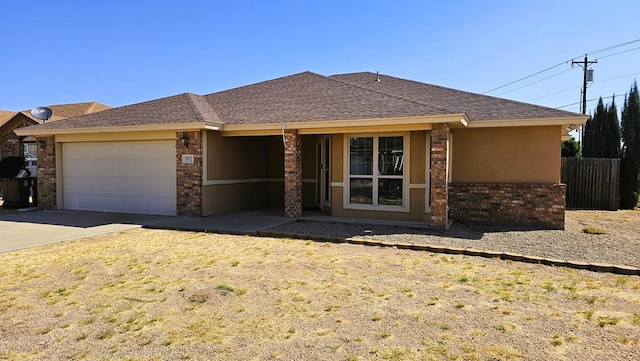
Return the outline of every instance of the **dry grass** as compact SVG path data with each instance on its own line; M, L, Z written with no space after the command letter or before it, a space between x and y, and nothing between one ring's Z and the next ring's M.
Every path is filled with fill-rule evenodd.
M640 278L487 259L341 244L138 229L127 232L0 255L0 359L21 360L59 359L194 360L281 360L515 360L526 359L627 360L640 358Z

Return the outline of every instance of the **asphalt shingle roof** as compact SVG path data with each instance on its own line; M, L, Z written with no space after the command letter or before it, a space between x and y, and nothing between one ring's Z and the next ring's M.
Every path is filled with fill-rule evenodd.
M199 122L210 124L256 124L317 121L370 119L455 114L466 113L469 120L536 119L580 116L578 114L531 104L493 97L382 75L379 82L375 73L366 72L334 75L329 77L309 72L292 75L202 96L186 93L70 118L63 121L35 125L31 129L61 129L194 123Z
M11 119L16 115L16 112L0 110L0 126L4 125L7 122Z
M579 114L531 104L458 90L384 75L379 76L380 81L376 81L378 75L368 72L344 74L330 76L330 78L369 89L410 99L424 104L428 104L446 109L451 113L466 113L470 120L491 120L563 117L577 116Z
M75 103L51 105L47 106L53 111L52 117L46 121L48 122L54 122L60 120L109 109L112 107L96 102L84 102L82 103ZM42 123L42 120L36 118L31 114L31 110L26 110L18 112L12 111L6 111L0 110L0 127L8 122L20 113L38 123Z
M129 126L189 123L211 121L221 123L220 119L201 96L188 93L153 100L80 116L57 122L35 125L32 129L60 129Z
M448 113L436 107L377 92L309 72L304 72L298 74L207 95L205 97L222 118L225 124L238 124L261 123L319 121L325 120L362 119L402 117L446 114Z

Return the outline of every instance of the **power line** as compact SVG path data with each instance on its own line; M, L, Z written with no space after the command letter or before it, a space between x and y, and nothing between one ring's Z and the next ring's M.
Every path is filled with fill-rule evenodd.
M586 53L592 55L602 52L604 52L610 50L612 50L616 48L624 46L638 42L640 42L640 39L637 39L630 41L612 46L611 46Z
M505 87L521 81L532 77L560 66L566 64L566 62L562 62L553 66L537 72L528 76L519 79L511 82L507 84L494 88L483 93L482 92L483 95L494 91Z
M630 76L636 75L640 74L640 72L635 72L637 73L633 73L620 76L609 78L597 81L592 82L595 83L599 83L607 81L612 80L623 78Z
M580 55L560 63L516 80L500 86L489 90L482 93L483 95L519 82L530 78L565 64L571 62L582 55ZM636 39L629 41L604 48L595 50L585 54L591 55L600 53L604 52L628 45L635 43L640 42L640 39ZM633 50L640 49L640 47L613 54L604 56L599 59L624 53Z
M529 102L537 100L562 93L570 90L574 90L578 87L574 86L573 86L568 88L555 92L541 96L531 99L525 101ZM633 73L614 77L595 81L591 84L597 84L608 81L613 80L619 79L631 76L640 74L640 72L636 72L638 73Z
M601 97L587 100L587 102L590 102L599 100L600 98L604 99L608 99L620 96L621 95L612 95L614 96ZM554 108L556 109L560 109L575 105L582 103L580 102L576 102L574 103L568 104L558 107Z
M544 98L550 96L565 92L570 90L574 90L577 88L576 86L572 86L572 87L549 94L532 99L526 101L528 102Z
M528 83L524 85L514 89L498 94L495 96L500 96L523 88L543 81L550 78L554 77L567 72L573 70L573 68L569 68L569 69L562 71L546 77L530 83Z
M625 53L636 50L640 49L640 47L636 47L636 48L629 49L627 50L612 54L608 55L599 58L597 59L602 59L617 55Z

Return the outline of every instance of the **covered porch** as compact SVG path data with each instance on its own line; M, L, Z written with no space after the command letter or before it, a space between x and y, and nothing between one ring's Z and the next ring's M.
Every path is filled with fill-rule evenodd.
M204 152L208 155L204 169L203 216L218 215L237 211L278 210L285 218L300 218L311 214L352 219L381 219L397 222L406 222L445 229L449 224L448 209L449 125L445 123L423 125L421 130L370 132L355 131L351 133L332 131L326 132L281 128L279 134L249 134L226 132L207 132ZM389 139L389 134L401 139L399 148L386 150L401 155L396 159L396 175L377 174L360 176L352 174L354 158L358 157L351 148L354 140L363 137L375 139L377 156L371 151L370 167L379 170L378 158L383 150L376 142ZM380 185L389 188L389 184L395 186L400 195L390 201L390 196L381 189L372 189ZM363 202L356 197L363 192L356 187L364 183L370 186Z

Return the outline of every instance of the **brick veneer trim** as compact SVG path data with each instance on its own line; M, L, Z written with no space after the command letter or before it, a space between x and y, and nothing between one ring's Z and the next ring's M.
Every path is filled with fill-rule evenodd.
M284 135L285 144L284 147L284 212L286 217L291 218L296 218L302 216L302 144L301 137L296 130L285 130Z
M435 124L432 130L431 137L431 184L430 188L431 208L431 218L430 222L432 227L445 228L449 226L448 217L448 191L447 186L448 144L448 140L450 132L447 124Z
M177 214L183 216L202 216L203 202L203 140L202 133L198 131L192 131L188 132L176 132L176 166ZM194 163L182 163L182 154L193 155L194 159ZM183 144L183 136L187 142L187 145Z
M37 154L38 162L37 180L38 208L43 209L57 209L56 166L55 137L46 137L44 138L38 138Z
M564 229L566 184L513 184L491 183L451 183L449 187L449 212L452 219L525 223L542 225L557 229Z

